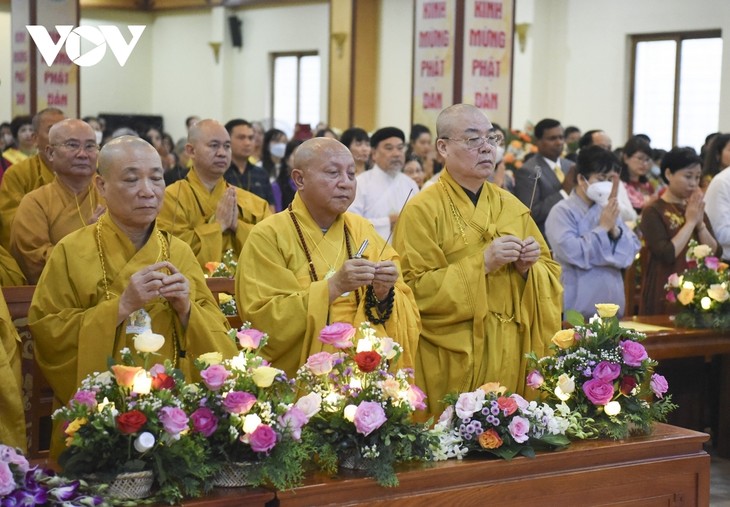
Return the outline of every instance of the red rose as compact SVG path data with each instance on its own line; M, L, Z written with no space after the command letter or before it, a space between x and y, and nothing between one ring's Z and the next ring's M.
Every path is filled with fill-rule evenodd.
M145 414L137 410L133 410L122 414L117 417L117 427L122 434L132 434L137 432L144 426L147 421Z
M381 360L381 356L377 352L373 351L369 351L365 352L360 352L355 355L355 360L360 370L366 373L371 372L377 368Z
M634 388L636 387L637 383L636 379L632 376L624 376L621 380L620 385L620 389L621 393L627 396L631 393Z
M516 401L514 398L501 396L497 400L497 404L499 409L507 416L511 415L518 410L518 406Z
M156 390L166 389L170 390L174 388L175 384L175 381L173 377L164 373L158 373L152 380L152 388Z

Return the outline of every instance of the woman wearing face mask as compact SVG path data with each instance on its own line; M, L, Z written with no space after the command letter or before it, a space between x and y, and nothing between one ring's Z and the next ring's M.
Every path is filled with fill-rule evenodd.
M623 315L626 306L622 270L631 264L640 247L640 242L631 229L621 220L618 199L620 162L612 153L598 146L590 146L579 151L576 167L576 184L568 198L556 204L551 210L546 221L546 239L552 247L554 259L561 264L562 270L561 280L564 288L564 310L572 309L578 311L587 319L593 316L596 303L612 303L620 306L619 317Z
M15 164L36 154L37 148L31 116L18 116L13 119L11 123L11 130L15 143L4 150L2 156L9 165Z
M273 184L278 175L278 170L281 160L284 156L286 149L287 137L285 133L278 129L270 129L264 135L261 161L263 169L265 169L269 175L270 180Z
M674 273L681 274L687 267L686 253L690 239L695 239L698 243L708 245L713 251L712 256L722 257L722 248L717 242L709 220L704 211L703 193L699 187L701 172L701 159L692 148L683 148L675 147L665 155L661 163L662 177L668 185L666 190L660 198L642 210L640 225L645 241L641 254L642 266L642 295L639 307L639 314L646 315L667 314L672 308L666 300L665 285L669 276Z

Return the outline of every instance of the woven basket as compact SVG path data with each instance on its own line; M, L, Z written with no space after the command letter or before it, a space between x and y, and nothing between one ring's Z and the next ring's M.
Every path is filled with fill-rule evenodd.
M117 499L142 499L150 496L152 487L154 480L154 476L151 470L136 472L130 472L118 474L112 481L108 483L109 488L104 494ZM92 477L91 482L96 482Z
M219 471L213 479L213 485L216 487L230 488L250 486L251 484L248 478L250 468L255 465L250 462L235 462L233 463L224 463Z

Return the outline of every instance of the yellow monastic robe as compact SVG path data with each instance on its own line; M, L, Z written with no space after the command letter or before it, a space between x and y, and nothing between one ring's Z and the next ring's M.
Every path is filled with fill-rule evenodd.
M187 328L183 328L176 313L164 298L154 300L143 307L151 317L151 330L166 337L166 341L157 360L174 359L188 379L192 377L194 359L205 352L220 351L225 359L237 354L237 346L227 336L228 324L207 286L201 270L188 246L180 240L162 232L155 226L146 244L138 251L126 236L105 213L98 223L71 233L56 245L39 280L29 312L29 323L35 342L36 359L54 392L56 406L67 403L84 377L93 372L106 371L108 357L120 358L119 351L126 346L134 351L133 334L126 333L130 318L117 327L119 299L133 274L145 267L165 259L165 251L169 260L190 282L191 311ZM57 431L52 441L52 453L60 452L61 435ZM98 233L104 262L102 267L97 239ZM108 299L104 281L105 275L108 282Z
M54 180L55 174L47 168L41 156L37 154L9 167L4 174L0 186L0 245L9 249L10 230L14 216L20 202L24 195L37 188Z
M235 233L229 230L223 233L220 226L215 219L215 213L219 202L230 185L221 177L211 193L200 180L195 170L191 170L185 179L178 181L166 188L163 208L158 218L159 228L170 232L190 245L200 265L205 269L205 264L209 262L220 262L225 252L230 249L234 250L236 257L240 255L243 246L253 226L271 214L268 203L263 199L245 190L235 187L238 207L238 224Z
M286 209L253 228L240 257L236 277L236 302L242 320L251 322L254 327L269 334L270 338L263 352L274 366L285 370L291 376L309 355L325 350L335 351L317 340L321 329L330 323L347 322L357 327L365 320L365 288L358 289L360 303L358 307L354 291L339 297L329 306L328 282L324 278L329 270L338 270L348 257L354 255L365 239L370 240L362 258L375 261L383 248L385 242L366 219L350 213L341 214L324 235L297 194L292 204L293 210L301 228L317 274L317 281L311 280L308 261L290 214ZM395 287L394 311L384 325L374 325L378 336L390 336L404 347L404 353L399 365L413 367L420 328L420 322L412 292L400 275ZM393 260L400 267L397 253L388 245L382 255L382 260ZM349 232L349 255L344 230L345 224Z
M30 192L22 199L18 208L11 228L10 249L30 284L36 284L54 246L66 235L87 225L86 221L91 217L98 204L103 203L94 184L77 196L57 178L50 183Z
M13 323L6 302L0 290L0 382L3 387L0 391L0 443L26 450L26 436L21 384L21 356L20 339Z
M525 206L513 195L489 183L484 184L476 207L445 169L438 183L421 192L408 203L400 217L394 236L394 246L402 257L404 279L413 290L422 319L422 330L416 362L416 382L427 394L430 414L438 416L445 406L440 402L447 393L470 391L489 381L497 381L513 392L523 393L525 385L526 365L525 354L534 350L539 357L545 354L552 335L560 329L562 293L559 265L551 259L547 245ZM513 235L521 239L532 236L541 244L541 257L531 268L525 281L511 263L485 276L483 252L495 237Z
M9 148L2 152L2 157L6 160L12 165L20 162L27 159L31 156L22 151L15 148Z
M24 285L27 283L25 277L22 272L16 261L4 247L0 246L0 286L6 287Z

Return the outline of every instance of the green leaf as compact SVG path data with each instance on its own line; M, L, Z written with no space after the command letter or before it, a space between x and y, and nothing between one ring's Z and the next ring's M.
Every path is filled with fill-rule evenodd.
M565 320L573 326L582 326L586 323L583 315L576 311L571 309L565 312Z

